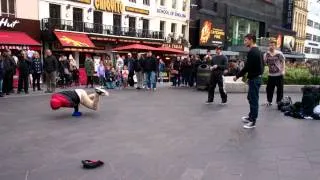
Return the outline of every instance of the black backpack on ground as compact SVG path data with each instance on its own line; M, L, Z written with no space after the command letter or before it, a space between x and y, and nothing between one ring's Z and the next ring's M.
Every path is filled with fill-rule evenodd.
M291 97L287 96L285 97L284 97L282 101L278 104L278 110L282 110L280 111L284 112L287 111L282 109L285 109L290 106L292 105L292 101Z
M302 110L304 115L309 116L313 115L313 110L318 104L319 106L319 101L320 97L319 88L308 86L304 86L306 87L302 88L303 93L302 102Z

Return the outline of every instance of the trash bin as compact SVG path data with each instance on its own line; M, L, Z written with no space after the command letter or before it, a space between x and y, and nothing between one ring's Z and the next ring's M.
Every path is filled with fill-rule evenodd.
M206 64L203 64L198 67L197 75L197 79L196 86L198 90L206 90L208 87L211 73L210 68L211 67Z

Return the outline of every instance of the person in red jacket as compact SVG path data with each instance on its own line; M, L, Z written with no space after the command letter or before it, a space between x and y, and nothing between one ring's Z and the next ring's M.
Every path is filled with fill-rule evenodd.
M82 115L82 114L79 110L79 106L80 104L90 109L94 110L98 110L99 100L100 96L109 96L108 92L100 88L95 88L95 93L93 93L88 95L86 91L82 89L78 89L66 91L59 92L53 94L50 101L50 105L53 110L56 110L63 107L68 108L74 108L74 111L72 115L73 116L77 117Z

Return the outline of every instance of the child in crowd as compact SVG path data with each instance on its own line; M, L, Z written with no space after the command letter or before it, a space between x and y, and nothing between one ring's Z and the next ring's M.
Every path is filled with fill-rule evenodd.
M100 61L100 63L97 70L97 74L99 78L99 82L101 87L105 87L106 86L106 82L105 77L106 77L105 68L103 61Z
M125 64L123 71L122 69L122 74L123 86L125 89L128 85L128 77L129 73L128 68Z
M109 65L108 65L105 70L105 73L107 89L114 89L114 84L115 74L114 76L115 69L110 67Z

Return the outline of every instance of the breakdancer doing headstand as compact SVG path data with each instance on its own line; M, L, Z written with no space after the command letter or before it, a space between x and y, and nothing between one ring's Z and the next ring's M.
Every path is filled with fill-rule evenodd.
M73 116L77 117L82 115L82 114L79 110L79 104L80 104L88 108L93 110L97 110L98 108L99 100L100 96L105 96L103 95L109 96L108 92L100 88L95 88L95 93L91 94L88 95L86 91L82 89L78 89L66 91L59 92L52 95L50 103L52 110L56 110L62 107L70 108L74 108L74 111L72 115Z

